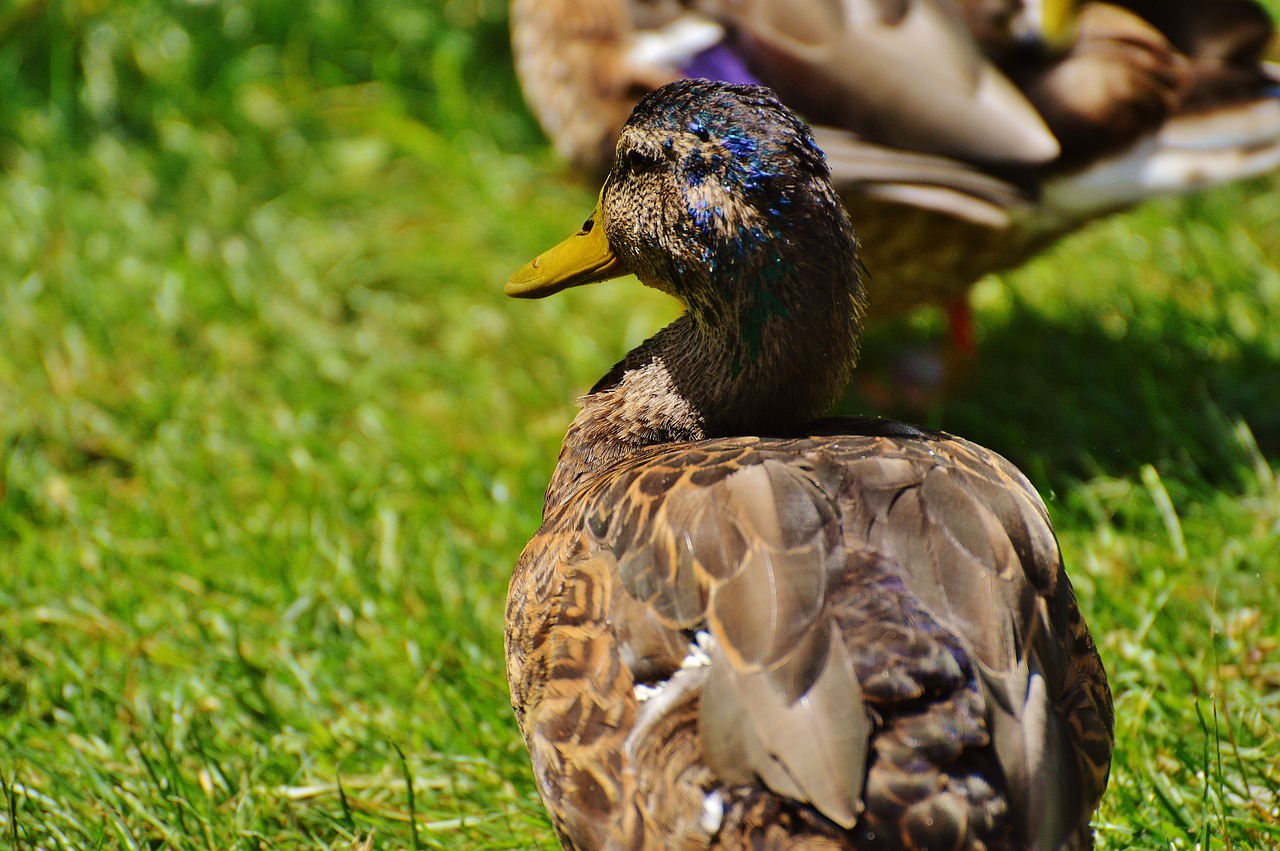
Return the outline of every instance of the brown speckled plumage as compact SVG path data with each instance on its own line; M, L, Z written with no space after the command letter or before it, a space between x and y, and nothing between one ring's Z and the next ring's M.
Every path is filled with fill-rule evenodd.
M567 848L1057 849L1090 847L1089 819L1105 787L1111 756L1112 711L1105 673L1075 601L1044 506L1026 479L998 455L956 437L881 420L815 419L850 372L853 344L822 356L813 341L857 326L860 279L851 231L803 126L762 90L683 81L657 91L638 106L586 239L597 226L640 278L682 298L690 313L627 356L584 400L548 491L542 526L521 556L512 580L507 608L507 660L513 707L529 748L536 782ZM724 242L733 229L644 214L636 200L671 194L658 209L699 211L709 190L724 208L753 204L766 234ZM779 302L753 360L735 367L741 330L755 327L760 299ZM554 292L559 281L538 279L536 264L513 279L516 295ZM772 276L756 261L727 262L720 252L771 257L786 273ZM632 156L631 144L684 152L667 160ZM752 160L730 162L733 149Z
M858 435L859 423L836 422L839 435L789 439L730 438L659 447L637 454L551 512L520 561L508 601L508 653L513 694L544 796L575 847L605 847L615 833L660 848L669 836L689 836L705 847L713 838L700 829L704 799L731 772L718 848L744 846L781 813L842 847L878 832L885 847L926 847L927 820L956 833L943 847L1015 848L1030 819L1054 819L1085 833L1079 814L1091 811L1105 786L1110 754L1110 702L1102 669L1075 602L1041 503L1023 477L992 453L953 437L901 431L899 436ZM796 802L763 790L755 777L771 759L786 762L794 745L802 758L849 749L867 768L842 779L851 792L838 812L858 820L850 835ZM1018 755L1029 671L1044 677L1053 727L1043 733L1063 749L1035 770ZM637 736L636 686L664 682L684 676L688 691ZM767 702L830 688L840 683L837 706L790 716ZM697 630L706 630L723 649L703 670L680 668ZM806 763L786 769L814 791L841 785ZM703 764L708 747L721 750L719 763ZM891 844L897 835L917 836L915 844Z
M590 171L608 167L619 126L641 93L684 75L700 52L717 41L732 48L756 80L776 89L783 101L813 122L842 195L866 245L870 317L889 315L925 303L952 303L983 275L1017 267L1066 234L1094 219L1162 192L1182 192L1254 175L1280 165L1280 98L1276 97L1277 72L1261 60L1273 29L1266 13L1254 0L1056 0L1075 15L1064 32L1043 33L1025 0L855 0L834 4L810 0L512 0L511 17L515 61L527 101L562 155Z

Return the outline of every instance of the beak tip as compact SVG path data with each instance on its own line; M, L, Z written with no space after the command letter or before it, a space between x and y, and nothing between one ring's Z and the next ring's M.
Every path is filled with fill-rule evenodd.
M543 281L543 277L536 268L536 260L522 267L510 276L504 287L504 292L507 296L528 298L536 296Z
M625 270L609 244L603 227L585 226L581 231L541 254L512 274L504 287L505 294L511 297L533 299L542 298L569 288L610 279L622 275ZM599 204L589 221L594 224L600 217Z

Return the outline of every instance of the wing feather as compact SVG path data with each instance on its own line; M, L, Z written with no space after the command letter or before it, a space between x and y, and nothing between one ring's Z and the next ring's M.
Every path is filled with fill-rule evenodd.
M808 804L845 830L892 831L918 846L940 847L966 835L997 849L1022 836L1031 849L1075 843L1105 785L1111 745L1111 708L1104 674L1067 582L1045 508L1025 478L995 454L949 436L864 421L828 422L812 438L703 441L649 452L589 485L569 516L548 516L547 531L532 541L513 580L509 619L538 638L514 645L509 664L518 710L543 786L566 796L562 817L596 837L608 796L660 801L665 783L681 793L660 805L681 835L705 836L703 807L713 790L765 788L787 807ZM778 812L752 792L748 799L716 799L725 820L748 833L747 812ZM633 838L654 827L648 808L618 810ZM628 765L619 775L597 776L601 766ZM655 740L677 728L682 745ZM661 765L627 761L664 753Z
M846 0L829 3L789 0L735 0L729 3L701 0L699 9L733 27L748 65L789 103L805 113L814 123L863 128L867 136L887 144L981 162L1042 164L1059 155L1059 145L1028 100L981 52L966 29L956 5L936 0Z

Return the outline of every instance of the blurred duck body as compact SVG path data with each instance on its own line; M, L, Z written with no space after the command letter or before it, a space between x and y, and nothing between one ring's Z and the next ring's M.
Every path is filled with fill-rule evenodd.
M574 164L596 173L607 167L621 123L642 93L682 76L766 84L809 120L865 246L871 317L892 314L924 303L955 304L983 274L1017 267L1070 230L1157 194L1183 192L1257 175L1280 165L1280 92L1276 70L1261 59L1272 35L1272 21L1253 0L1126 0L1117 3L999 0L513 0L511 16L517 70L529 104L559 151Z

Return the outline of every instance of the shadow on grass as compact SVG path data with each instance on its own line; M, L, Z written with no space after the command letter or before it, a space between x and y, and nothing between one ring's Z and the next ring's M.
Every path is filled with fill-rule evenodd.
M985 332L976 361L960 372L944 402L923 413L898 404L878 409L856 390L840 404L840 411L876 412L941 428L1001 452L1040 484L1061 485L1065 479L1106 475L1130 477L1145 464L1155 464L1164 472L1220 485L1229 482L1249 454L1236 427L1243 420L1264 455L1274 463L1280 456L1280 350L1262 334L1248 342L1189 318L1171 306L1152 310L1117 331L1106 329L1096 315L1069 319L1051 318L1019 304L1006 317ZM864 367L883 375L903 350L941 344L900 322L871 329L864 344Z

